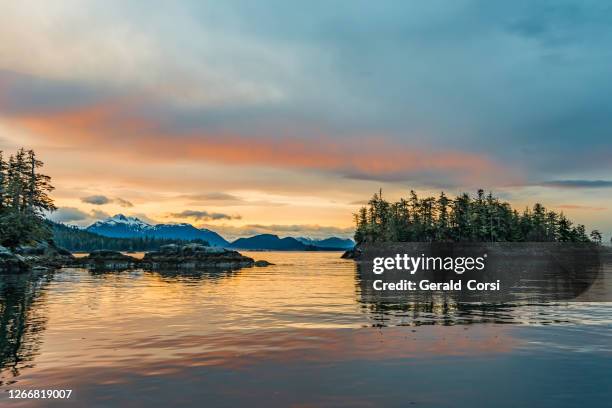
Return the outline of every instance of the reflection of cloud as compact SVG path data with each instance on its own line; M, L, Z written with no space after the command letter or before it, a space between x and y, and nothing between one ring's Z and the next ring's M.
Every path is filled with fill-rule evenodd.
M205 211L197 210L186 210L179 213L172 213L168 215L175 218L189 218L193 219L197 221L203 221L220 220L225 219L227 220L238 219L242 218L238 215L230 215L222 213L209 212Z
M612 181L606 180L554 180L552 181L546 181L541 183L542 186L550 187L567 188L612 188Z

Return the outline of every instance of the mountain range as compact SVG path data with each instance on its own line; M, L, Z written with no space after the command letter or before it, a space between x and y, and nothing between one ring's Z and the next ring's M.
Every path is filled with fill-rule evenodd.
M159 224L153 225L145 222L135 217L126 216L122 214L118 214L112 217L96 222L84 230L107 237L116 238L133 238L146 237L164 239L192 240L199 239L206 241L212 246L241 249L260 250L330 250L334 249L341 250L354 247L353 240L334 237L319 240L301 237L295 238L291 237L281 238L276 235L268 234L262 234L247 238L239 238L231 243L214 231L203 228L197 228L188 223L172 224Z

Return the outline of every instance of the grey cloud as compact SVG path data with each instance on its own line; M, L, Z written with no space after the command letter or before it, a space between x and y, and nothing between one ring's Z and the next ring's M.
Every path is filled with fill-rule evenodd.
M81 200L84 203L95 205L104 205L112 203L115 203L122 207L133 207L132 203L126 200L119 197L112 199L104 195L92 195L90 196L82 197Z
M606 180L554 180L552 181L546 181L539 184L547 187L568 188L612 188L612 181Z
M230 57L219 54L222 87L245 77L247 85L263 83L280 96L271 103L231 97L229 102L205 109L152 101L138 110L160 119L168 133L221 132L286 138L297 133L347 136L358 132L398 139L408 144L476 151L524 169L531 175L543 180L562 170L599 169L603 178L609 168L609 119L612 112L612 83L609 78L612 9L604 2L573 1L545 2L513 2L405 2L361 3L359 7L345 7L341 14L324 2L313 1L301 6L278 1L267 7L228 5L192 5L184 7L195 23L176 33L163 25L139 26L138 12L126 17L126 24L144 35L152 35L151 42L167 50L182 50L192 55L216 55L205 44L189 42L194 48L175 47L187 38L199 38L219 31L225 34L220 40L237 37L244 46L236 48ZM114 94L112 90L99 89L98 82L89 85L12 77L8 76L10 106L2 106L5 112L25 113L57 108L58 102L80 107ZM202 66L190 61L180 82L192 88L199 76L188 68ZM386 175L389 182L403 181L405 175ZM430 182L430 178L415 174L415 181ZM368 175L346 175L351 178L368 179ZM181 58L164 58L174 64ZM233 43L217 45L230 49ZM526 146L535 154L523 153ZM248 61L256 61L256 70ZM169 11L151 10L152 14Z
M133 207L133 205L131 202L121 198L118 197L113 200L113 201L122 207L127 207L125 208Z
M89 218L89 214L86 213L76 208L72 207L61 207L49 215L49 219L56 222L63 223L69 222L80 221L85 220Z
M194 219L198 221L223 220L241 219L241 215L230 215L222 213L218 213L205 211L195 210L186 210L179 213L171 213L170 216L177 218L190 218Z
M110 215L104 211L96 210L95 209L88 212L83 211L73 207L61 207L46 216L46 217L55 222L62 223L70 223L85 226L90 224L98 220L108 218Z
M81 202L96 205L104 205L112 202L113 201L109 198L103 195L92 195L85 197L81 198Z

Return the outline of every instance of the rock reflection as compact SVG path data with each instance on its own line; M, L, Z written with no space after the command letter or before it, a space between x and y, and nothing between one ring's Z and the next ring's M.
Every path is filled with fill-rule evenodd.
M160 269L156 268L136 269L99 269L87 269L90 275L101 278L135 273L139 274L142 273L160 277L165 282L194 281L200 281L204 280L217 281L230 278L239 274L242 268L209 268L187 269Z
M5 275L0 277L0 385L11 384L23 368L29 368L42 343L42 333L45 329L47 320L44 309L36 305L42 300L43 287L51 281L52 274L37 275L32 273L23 275Z

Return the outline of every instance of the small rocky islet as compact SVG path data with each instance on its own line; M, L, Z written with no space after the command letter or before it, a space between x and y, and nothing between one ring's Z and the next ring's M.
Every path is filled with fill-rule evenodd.
M147 252L141 260L117 251L101 250L96 250L83 257L76 257L68 251L58 247L50 242L41 242L31 246L21 246L11 250L0 245L0 273L21 273L34 270L45 271L57 269L64 267L82 267L99 270L119 270L133 268L168 270L227 269L237 269L251 267L264 267L272 264L264 260L258 260L245 256L236 251L194 243L182 245L172 244L162 246L159 250Z

